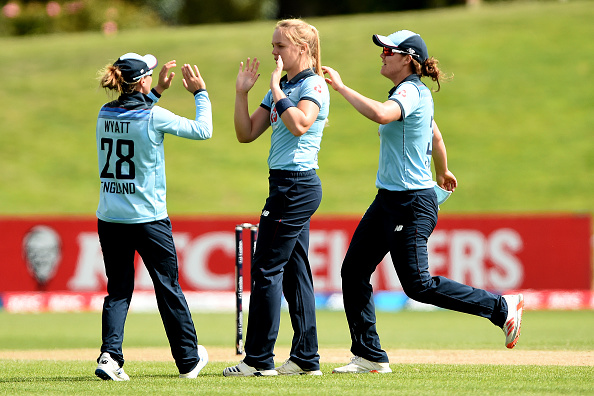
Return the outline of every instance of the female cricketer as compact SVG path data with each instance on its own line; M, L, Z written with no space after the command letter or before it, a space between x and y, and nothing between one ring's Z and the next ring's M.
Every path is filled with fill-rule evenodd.
M246 356L238 365L226 368L222 374L226 376L252 376L305 374L320 375L313 281L308 256L310 218L318 208L322 195L321 182L315 171L318 167L317 158L323 131L329 111L329 92L321 71L319 34L316 28L300 20L284 20L277 23L272 39L272 51L276 64L270 80L270 89L259 106L250 116L248 112L248 93L258 79L258 59L241 63L236 81L235 126L238 141L247 143L254 141L272 125L271 146L268 159L269 173L269 194L260 217L259 230L251 272L252 283L245 348ZM294 333L290 356L283 365L275 369L273 352L279 328L281 303L283 292L288 305ZM283 70L287 74L281 78Z
M389 252L404 291L410 298L425 303L486 318L505 332L507 348L513 348L518 340L523 309L523 295L497 295L439 276L431 277L428 267L427 241L437 223L438 203L431 171L431 159L435 159L436 183L445 190L453 191L458 184L454 176L448 169L445 146L433 117L433 102L431 91L420 81L421 77L426 76L437 82L439 90L442 73L437 66L437 60L429 57L425 42L419 35L407 30L400 30L388 36L373 35L373 42L384 49L380 55L382 61L381 74L394 84L387 101L379 102L364 96L343 84L338 72L329 67L323 67L327 82L364 116L379 124L380 150L376 184L378 193L356 228L342 265L341 272L344 306L352 340L351 351L354 355L349 364L333 369L333 373L391 372L388 356L381 347L377 329L370 277L385 255Z
M100 197L97 211L99 236L107 278L107 295L104 300L102 316L102 347L95 374L105 380L125 381L130 379L122 368L124 361L122 350L124 326L134 287L134 265L135 251L141 256L153 282L158 307L176 364L181 378L195 378L208 361L207 351L202 345L198 345L196 331L186 300L178 282L178 262L166 206L166 186L164 152L164 140L166 134L197 140L209 139L212 135L212 122L211 105L204 81L195 65L185 64L182 69L184 87L192 93L196 109L196 116L194 120L178 116L165 109L155 105L164 90L170 87L175 73L168 74L170 69L176 66L176 61L168 61L160 72L157 86L151 90L153 68L157 67L157 59L149 54L142 56L135 53L127 53L101 71L100 87L120 94L119 98L101 106L96 126L96 139L100 180Z

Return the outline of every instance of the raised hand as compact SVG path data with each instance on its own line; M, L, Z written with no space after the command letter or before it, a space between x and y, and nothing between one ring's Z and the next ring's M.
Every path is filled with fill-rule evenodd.
M159 77L157 86L155 88L160 95L162 92L170 87L172 83L175 73L173 72L169 73L170 69L176 66L176 60L171 60L163 65L159 73Z
M254 85L260 75L258 72L258 70L260 63L256 57L251 63L248 57L244 68L244 62L240 62L239 71L237 76L236 85L236 93L247 93Z
M198 67L194 64L193 68L188 64L184 64L182 67L182 71L183 79L182 81L184 86L188 91L192 93L200 89L206 89L206 85L199 71Z

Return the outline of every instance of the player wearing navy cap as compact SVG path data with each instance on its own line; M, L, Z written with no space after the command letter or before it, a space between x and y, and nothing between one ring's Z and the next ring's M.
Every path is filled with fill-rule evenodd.
M373 42L383 48L381 74L394 83L387 101L381 102L370 99L344 85L338 72L329 67L323 67L327 82L364 116L379 124L380 151L376 185L378 193L356 228L342 265L341 273L344 305L352 341L351 352L355 355L349 364L333 369L335 373L391 372L388 356L381 347L377 329L370 277L385 255L389 252L405 293L412 299L439 307L484 317L504 330L507 348L513 348L518 340L523 309L523 295L498 295L438 276L432 277L429 272L428 263L427 241L436 225L439 203L431 171L431 160L434 160L437 185L447 191L454 191L458 181L448 169L446 151L441 134L433 118L433 102L431 92L421 81L421 77L426 76L437 82L439 90L442 73L437 66L437 60L429 57L425 43L419 35L406 29L387 36L373 35Z
M107 278L107 295L104 300L102 318L102 347L95 374L105 380L125 381L130 379L123 369L124 360L122 349L125 322L134 287L134 260L136 251L141 256L153 281L158 307L171 348L172 355L182 378L195 378L208 361L207 351L202 345L198 345L195 327L185 298L178 282L178 262L166 206L166 186L164 152L164 140L166 134L197 140L209 139L212 135L211 105L204 82L197 67L185 64L182 69L184 87L192 94L197 113L194 120L178 116L156 104L164 90L169 88L175 75L168 72L177 65L175 61L168 61L160 71L157 87L151 89L153 69L157 66L157 59L149 54L143 56L128 52L102 71L100 87L120 93L119 98L101 106L96 125L96 139L100 180L100 197L97 211L99 236Z
M321 71L319 35L316 28L300 20L285 20L278 23L272 37L273 55L277 65L270 79L270 89L259 106L250 117L248 110L248 93L257 80L259 63L256 59L241 64L236 83L235 128L239 142L252 142L272 126L271 145L268 161L269 170L269 194L260 217L259 232L251 272L252 283L245 348L246 356L238 365L226 368L223 374L227 376L250 376L308 374L320 375L313 281L308 258L309 232L310 219L320 204L322 195L321 182L315 171L318 167L317 158L323 131L329 111L329 93ZM287 301L294 333L290 356L283 365L275 369L273 352L279 328L282 293ZM287 74L281 78L283 70Z

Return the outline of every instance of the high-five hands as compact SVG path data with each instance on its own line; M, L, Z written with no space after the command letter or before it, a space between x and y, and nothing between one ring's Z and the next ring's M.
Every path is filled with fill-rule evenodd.
M170 69L176 66L176 60L171 60L163 65L159 73L157 87L156 85L155 90L160 94L162 94L164 90L168 89L171 85L176 72L172 72L169 74Z
M193 67L189 64L185 64L182 66L183 84L185 89L192 93L200 89L206 89L206 85L201 75L197 66L195 64Z
M258 70L260 63L256 57L250 64L250 58L247 59L244 69L244 62L240 62L239 71L237 76L236 85L236 93L247 93L254 85L260 75L258 72Z
M206 89L206 85L199 71L198 67L194 64L193 68L188 64L184 64L182 67L182 72L183 78L182 82L187 91L192 93L200 89ZM172 83L175 76L175 72L169 73L172 68L176 67L176 60L172 60L164 64L159 74L158 82L155 90L160 94L171 86Z

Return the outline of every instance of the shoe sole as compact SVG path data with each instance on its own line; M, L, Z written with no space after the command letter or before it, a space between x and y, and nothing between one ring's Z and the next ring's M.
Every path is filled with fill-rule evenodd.
M258 377L271 376L276 376L280 374L274 369L257 371L245 373L241 371L235 372L236 371L231 372L230 370L228 373L226 368L223 372L223 376L226 377L247 377L254 376Z
M523 315L524 303L523 295L521 293L520 296L520 301L518 302L517 309L518 311L522 311L518 319L518 328L517 333L512 342L505 346L509 349L513 349L516 345L518 341L521 331L521 327Z
M278 372L278 375L283 376L287 376L304 375L308 375L319 376L324 374L319 370L314 370L316 371L305 371L293 373L284 373Z
M375 374L388 374L393 372L391 371L370 370L366 371L335 371L333 370L332 374L364 374L368 373Z
M257 371L253 373L249 373L245 374L241 372L237 373L229 373L223 372L223 376L226 377L248 377L253 376L257 377L272 376L276 376L279 374L264 374L259 371Z
M124 380L116 376L115 378L113 377L107 372L101 369L96 369L95 371L95 375L103 380L123 381L125 381Z

